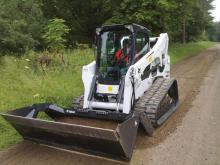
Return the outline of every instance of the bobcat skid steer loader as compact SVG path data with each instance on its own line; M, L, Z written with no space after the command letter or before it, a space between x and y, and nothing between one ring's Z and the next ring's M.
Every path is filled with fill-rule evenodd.
M19 133L24 139L33 141L42 144L59 148L114 158L131 159L139 125L142 125L147 134L152 136L154 129L166 121L171 114L176 110L179 102L178 93L177 81L170 77L170 58L168 54L168 36L165 32L154 38L149 38L149 30L142 26L135 24L119 24L117 25L106 25L96 29L96 39L95 48L96 60L82 68L82 78L84 85L84 94L74 101L73 107L69 108L65 108L49 103L38 104L13 110L6 113L1 114ZM38 114L42 112L46 113L52 120L43 120L38 118Z

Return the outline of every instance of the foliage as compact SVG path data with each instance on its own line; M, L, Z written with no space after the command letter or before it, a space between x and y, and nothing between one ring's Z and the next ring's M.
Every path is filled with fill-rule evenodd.
M56 51L64 49L65 45L64 45L66 41L65 37L66 37L70 29L65 25L65 20L61 19L59 19L55 18L55 19L50 20L48 25L46 26L45 30L45 34L43 36L43 40L44 38L47 44L48 44L48 48L54 51Z
M216 41L220 42L220 22L216 22L212 24L214 25L212 27L208 29L208 36L210 40L215 41Z
M202 40L212 39L210 32L213 35L214 26L210 12L213 7L212 4L213 0L73 0L17 0L0 0L0 47L1 51L20 53L30 49L41 50L48 46L47 43L51 47L56 47L56 49L61 49L65 46L69 48L74 48L81 44L87 44L91 46L94 36L96 27L103 24L116 23L138 23L147 27L151 30L152 35L157 35L160 33L165 32L169 33L170 41L173 42L183 42L183 43ZM55 29L64 26L64 19L66 27L63 32L59 30L59 33L63 33L65 35L53 33L57 30ZM46 41L48 42L43 42L42 35ZM47 28L44 27L47 22ZM43 31L45 34L41 35ZM54 30L53 32L48 30Z
M107 21L115 23L120 23L133 22L141 24L147 27L155 34L159 33L165 30L166 29L166 25L169 18L171 16L169 12L174 8L173 4L166 0L151 1L143 0L124 0L120 5L120 7L114 12L113 17L109 20Z
M55 64L54 62L51 68L50 66L47 70L43 70L37 60L41 54L31 51L27 53L22 57L6 56L0 58L1 65L0 66L0 76L1 74L0 87L1 90L0 95L0 113L14 108L30 105L36 102L47 102L56 103L63 106L70 106L74 97L80 95L83 90L83 85L81 79L81 71L82 65L87 64L93 60L94 56L92 55L93 51L89 49L82 50L66 51L64 55L65 60L68 61L68 65L61 71L61 67ZM16 132L7 122L0 117L0 149L8 146L20 140L20 136ZM58 60L54 59L55 63Z
M118 23L135 22L143 25L147 27L151 30L154 35L157 35L162 32L168 32L170 37L171 41L178 42L183 42L183 43L191 41L199 40L199 37L203 34L206 29L210 27L212 20L209 12L212 8L211 2L214 0L159 0L155 1L151 0L125 0L119 5L121 6L114 11L112 19L111 17L107 22L112 23Z
M120 2L122 0L66 0L62 1L58 0L49 1L47 0L43 0L43 5L42 9L47 19L51 19L55 17L61 18L65 20L68 26L71 30L70 29L70 34L68 37L68 45L76 46L75 45L76 42L85 44L86 43L91 43L93 40L95 29L98 25L99 26L104 23L107 19L111 18L112 14L112 13Z
M38 1L34 0L23 1L19 0L1 0L0 3L0 51L3 52L9 52L22 53L29 49L40 48L42 43L41 42L41 38L40 38L45 19L42 12L40 8L42 6L41 5Z

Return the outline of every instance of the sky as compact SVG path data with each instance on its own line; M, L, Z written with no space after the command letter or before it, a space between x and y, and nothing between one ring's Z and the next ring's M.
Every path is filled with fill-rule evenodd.
M212 12L212 16L214 17L214 21L220 21L220 0L214 0L213 4L215 8Z

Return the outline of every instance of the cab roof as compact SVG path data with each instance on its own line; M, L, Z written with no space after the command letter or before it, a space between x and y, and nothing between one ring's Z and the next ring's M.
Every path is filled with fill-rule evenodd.
M131 31L131 32L140 31L145 33L149 33L150 31L150 30L143 26L133 23L130 23L126 24L117 24L107 25L103 25L100 27L96 28L96 33L98 34L102 32L103 31L117 30L122 29L127 29Z

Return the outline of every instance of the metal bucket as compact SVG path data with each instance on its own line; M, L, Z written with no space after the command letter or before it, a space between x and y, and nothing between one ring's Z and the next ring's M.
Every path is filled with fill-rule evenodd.
M74 123L74 119L77 117L70 117L73 122L69 123L61 122L61 117L59 117L59 112L53 111L48 107L51 105L43 104L37 104L32 106L22 108L10 111L6 113L1 114L19 133L25 139L33 141L39 143L60 148L99 155L114 158L120 158L129 160L132 155L139 123L139 117L134 115L125 121L121 123L114 123L115 127L107 128L103 128L101 124L100 127L89 124L84 123L82 124L79 122ZM56 116L55 121L43 120L36 118L40 111L46 112L48 114L53 117ZM62 111L61 107L58 111Z

